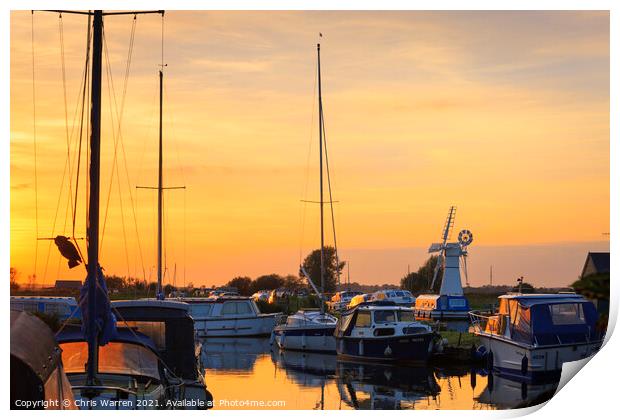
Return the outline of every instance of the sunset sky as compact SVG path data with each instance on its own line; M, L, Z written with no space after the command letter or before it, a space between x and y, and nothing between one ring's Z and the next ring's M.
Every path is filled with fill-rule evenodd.
M609 250L609 147L609 13L603 12L167 12L165 16L165 61L164 150L166 186L186 185L187 190L166 191L166 281L172 281L175 264L177 284L223 284L236 275L296 274L300 256L319 246L318 207L299 200L318 200L318 142L315 86L317 33L323 32L321 53L325 119L336 210L336 227L341 258L350 262L351 280L363 283L397 283L410 265L412 272L427 259L426 247L438 241L449 206L457 205L455 232L467 227L475 235L467 265L472 285L487 284L491 264L495 283L511 283L520 275L537 286L568 285L578 276L588 251ZM62 16L66 78L66 112L58 14L34 13L38 219L35 212L31 11L11 12L11 262L26 283L36 267L37 283L53 283L55 279L84 279L84 268L68 270L51 241L35 241L39 238L71 233L69 174L62 183L69 139L74 193L78 122L74 123L86 44L86 16ZM109 189L112 185L100 258L107 273L156 279L156 191L135 189L136 185L157 185L158 70L161 59L161 18L156 15L138 16L118 148L118 171L112 175L116 119L107 78L103 79L101 222L103 226ZM105 18L105 34L119 113L133 16ZM76 237L85 237L85 165L82 157Z

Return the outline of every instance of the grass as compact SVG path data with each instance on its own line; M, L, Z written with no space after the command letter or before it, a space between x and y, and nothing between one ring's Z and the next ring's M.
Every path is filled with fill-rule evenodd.
M444 338L448 340L448 346L455 347L465 348L469 349L473 345L477 347L480 343L479 338L471 333L465 332L461 333L456 331L440 331L439 333L443 339Z

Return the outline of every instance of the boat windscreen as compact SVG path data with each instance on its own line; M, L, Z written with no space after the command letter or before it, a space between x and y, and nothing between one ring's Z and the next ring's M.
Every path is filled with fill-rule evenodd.
M157 356L148 348L135 344L127 343L111 342L106 345L99 347L99 355L98 372L106 374L115 374L150 377L158 380L160 379ZM69 342L61 344L63 364L66 374L77 373L84 373L88 356L88 346L86 342L81 341L79 342Z
M398 312L397 310L398 320L400 322L414 322L415 320L415 315L413 311L409 310L399 310Z

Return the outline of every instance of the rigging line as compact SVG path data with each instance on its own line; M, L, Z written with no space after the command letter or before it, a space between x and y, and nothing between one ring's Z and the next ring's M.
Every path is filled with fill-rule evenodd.
M128 81L135 36L136 19L134 15L131 31L125 71L122 95L121 99L120 114L116 97L111 67L107 42L104 31L103 35L106 63L106 76L108 84L108 94L110 98L110 111L111 115L114 149L111 173L105 212L103 227L100 239L100 248L99 250L100 256L102 251L104 236L107 224L107 219L115 169L117 162L118 146L119 140L122 144L122 133L121 128ZM118 126L117 132L114 128L114 114L111 108L113 104L117 120Z
M61 66L63 93L64 105L65 127L65 131L67 146L67 159L69 167L69 199L71 207L73 207L72 171L71 160L71 153L72 133L69 132L68 113L67 91L66 76L65 54L64 39L64 26L62 16L62 12L59 15L59 38L60 44ZM67 210L65 216L65 223L64 228L66 229Z
M186 285L186 212L187 214L186 205L186 195L187 193L185 188L183 191L183 286L185 289Z
M125 225L125 221L123 209L122 191L121 187L119 171L119 165L116 165L116 170L117 174L116 176L119 195L121 222L122 229L124 242L125 254L127 266L127 273L128 277L131 277L129 258L129 254L127 242L127 237Z
M39 225L38 223L38 187L37 164L37 148L36 99L35 56L34 33L34 11L31 11L31 41L32 63L32 90L33 112L33 138L34 160L34 180L35 202L35 248L34 263L33 284L36 280L37 274L38 250Z
M312 100L311 111L310 133L306 163L305 186L304 184L303 195L304 200L307 199L307 195L309 183L309 174L310 160L313 142L312 137L314 130L314 126L315 110L314 103L316 95L317 81L317 65L315 62L314 75L314 80ZM299 259L299 265L302 265L303 253L303 243L305 232L305 226L307 203L303 202L301 204L301 221L300 236Z
M82 145L84 130L84 112L86 107L87 85L89 73L90 46L91 30L90 32L91 22L91 16L88 15L87 29L85 62L84 64L85 68L83 81L81 113L80 118L79 138L77 158L77 164L74 206L72 220L73 223L72 228L72 237L82 261L86 262L80 248L75 238L75 229L77 210L81 163Z
M144 280L146 277L146 273L139 232L136 212L137 200L136 196L136 204L134 202L127 162L126 152L124 147L124 143L121 134L120 138L121 154L122 155L125 173L128 189L134 224L139 256ZM129 74L129 69L127 66L126 73L126 81ZM124 91L123 96L124 97L126 93L126 82ZM134 15L134 17L134 27L136 20ZM133 32L135 33L135 28L133 28ZM128 63L130 59L128 55ZM119 129L119 136L120 134L120 127ZM133 40L131 41L133 46ZM122 107L124 108L124 104Z
M329 196L332 225L334 244L336 263L336 268L338 283L340 286L340 271L339 267L340 263L338 254L338 250L336 236L336 232L333 201L331 183L328 154L324 115L323 114L323 110L321 110L322 123L323 139L325 150L325 156Z

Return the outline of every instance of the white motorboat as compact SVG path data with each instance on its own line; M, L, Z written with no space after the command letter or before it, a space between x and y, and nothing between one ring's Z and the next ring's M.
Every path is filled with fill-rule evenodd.
M334 331L337 323L337 318L327 313L323 313L317 310L301 310L296 313L287 317L285 323L276 326L273 331L272 336L272 340L276 342L279 348L287 350L292 350L316 352L335 353L336 349L336 343L334 335Z
M276 323L276 317L282 313L262 314L254 301L251 297L224 296L211 298L185 298L179 299L189 305L189 313L194 320L197 334L202 337L228 337L251 336L269 336Z
M479 337L484 347L489 368L507 377L535 381L559 378L563 363L587 358L597 352L602 344L602 337L595 327L598 317L594 304L580 295L572 293L561 293L557 294L507 294L499 297L499 308L496 314L486 315L470 312L473 333Z

